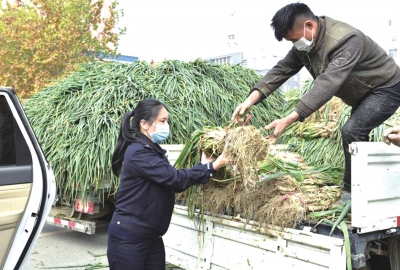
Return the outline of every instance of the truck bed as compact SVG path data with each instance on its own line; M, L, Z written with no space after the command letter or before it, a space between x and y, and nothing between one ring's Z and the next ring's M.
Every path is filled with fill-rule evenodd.
M342 270L346 268L346 257L343 239L317 234L310 232L310 227L304 227L302 230L272 227L261 229L254 223L232 217L220 215L215 216L203 215L205 223L201 224L199 219L188 220L187 207L176 205L174 211L170 227L167 233L163 238L166 249L166 260L170 263L186 269L301 269L314 270L321 269Z
M343 235L337 230L329 237L331 226L321 224L314 228L315 224L303 225L296 229L270 227L266 230L259 229L254 223L232 217L213 214L204 215L203 224L198 220L189 220L185 206L176 205L169 230L164 237L166 249L167 261L185 269L319 269L346 269L346 254L344 244ZM389 146L379 142L357 142L350 145L352 156L352 221L348 228L351 247L351 258L353 269L363 269L368 266L367 260L373 255L383 255L389 257L393 269L400 270L399 249L391 249L386 247L400 245L400 186L398 182L400 178L400 148L393 145ZM380 248L386 246L385 250Z

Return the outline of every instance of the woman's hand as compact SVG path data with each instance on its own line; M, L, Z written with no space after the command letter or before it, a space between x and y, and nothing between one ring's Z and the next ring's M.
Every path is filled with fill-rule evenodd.
M216 170L221 169L219 168L225 167L228 163L229 165L229 160L227 159L225 154L224 152L219 156L217 158L213 156L207 156L203 150L201 158L201 163L204 164L208 163L213 162L213 169Z
M202 151L201 162L203 164L209 163L214 161L216 158L217 157L211 156L207 156L204 151Z
M229 164L229 160L226 157L225 152L224 152L213 162L213 166L214 170L217 170L221 168L227 166L225 165Z

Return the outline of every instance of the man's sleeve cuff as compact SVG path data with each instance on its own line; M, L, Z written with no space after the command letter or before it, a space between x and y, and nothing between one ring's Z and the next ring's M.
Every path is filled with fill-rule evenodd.
M254 105L256 105L262 101L270 95L271 93L272 92L267 89L263 88L260 84L256 84L251 90L249 94L249 95L254 91L258 91L260 93L260 97L259 98Z

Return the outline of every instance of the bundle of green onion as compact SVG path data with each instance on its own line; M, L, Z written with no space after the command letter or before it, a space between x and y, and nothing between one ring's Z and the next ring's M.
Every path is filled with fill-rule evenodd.
M225 144L227 137L227 129L220 127L204 127L203 130L204 134L201 139L200 139L198 148L205 152L206 155L211 156L216 156L220 155L223 151L225 146Z

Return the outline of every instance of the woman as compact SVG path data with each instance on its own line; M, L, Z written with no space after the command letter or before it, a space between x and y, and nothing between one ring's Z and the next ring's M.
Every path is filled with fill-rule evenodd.
M107 256L111 270L134 269L165 270L165 250L162 238L169 226L175 201L175 192L181 192L193 185L207 183L215 171L226 165L226 160L223 154L215 160L202 155L201 163L189 169L176 170L169 162L165 155L166 151L161 148L159 143L167 139L169 134L168 113L166 106L158 100L152 99L147 99L138 103L137 107L131 112L126 114L123 118L117 144L112 157L112 172L117 176L121 175L120 186L116 197L115 210L109 229Z

